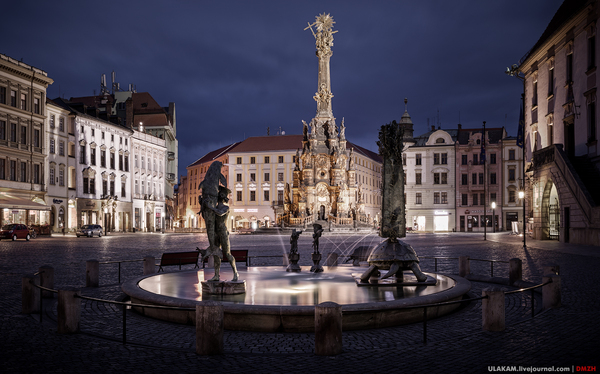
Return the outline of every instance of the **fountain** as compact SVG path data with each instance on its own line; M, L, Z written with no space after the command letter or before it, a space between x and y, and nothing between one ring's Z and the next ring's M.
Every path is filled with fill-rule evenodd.
M313 224L313 264L310 268L298 265L299 256L297 241L301 232L294 230L290 239L289 267L251 267L238 271L234 261L228 257L232 266L231 274L220 269L221 251L227 256L229 249L226 229L209 230L209 225L218 224L209 217L223 217L226 207L217 203L217 191L209 192L206 206L207 234L211 244L205 253L215 258L215 269L211 269L155 274L138 278L123 284L122 288L134 304L146 304L193 308L201 301L216 300L224 306L224 329L269 332L314 332L315 306L322 302L331 301L342 305L343 330L388 327L420 321L423 317L423 309L413 307L462 299L470 289L470 283L461 277L421 272L419 260L413 248L397 239L405 236L405 220L401 158L402 146L402 133L398 124L383 125L380 135L380 152L384 158L384 186L382 210L383 214L380 236L386 239L370 252L368 269L350 265L320 266L319 238L324 233L321 224ZM330 48L333 44L333 19L328 15L320 15L316 21L317 31L312 33L317 40L317 48L325 48L327 53L319 54L319 74L328 77ZM195 311L133 307L139 313L152 317L179 323L195 324ZM243 278L244 292L220 292L221 276L231 276L233 281ZM320 87L320 92L315 98L321 111L329 116L331 94L328 86ZM449 313L458 308L459 304L427 307L427 318L433 318ZM383 277L378 277L379 270L389 270ZM204 281L205 277L213 277L208 281Z

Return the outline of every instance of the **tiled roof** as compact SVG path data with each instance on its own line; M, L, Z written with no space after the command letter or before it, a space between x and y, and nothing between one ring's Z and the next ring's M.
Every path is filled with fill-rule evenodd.
M499 142L503 138L505 133L504 128L486 128L486 133L490 144L495 144ZM483 127L478 129L464 129L458 130L458 141L460 145L464 145L468 144L469 137L474 133L480 133L483 131Z
M271 151L276 151L293 150L302 149L302 143L303 135L276 135L272 136L266 136L250 137L241 142L235 149L235 152L260 152L268 150Z
M346 148L349 149L354 148L355 151L360 154L376 162L381 163L383 161L380 155L374 152L362 147L348 141L347 142Z
M165 112L164 108L160 106L148 92L143 92L139 93L135 92L132 95L133 105L133 109L135 114L146 112L150 113Z
M435 132L441 130L447 132L452 138L455 142L457 139L457 134L459 130L455 129L439 129L439 128L428 132L415 137L414 138L415 144L411 147L422 147L426 146L428 141L429 141L430 136ZM449 144L442 144L446 146Z
M236 146L240 144L240 142L235 142L237 143L234 143L210 152L205 155L198 160L188 166L189 167L190 167L208 162L212 161L225 154L233 150Z

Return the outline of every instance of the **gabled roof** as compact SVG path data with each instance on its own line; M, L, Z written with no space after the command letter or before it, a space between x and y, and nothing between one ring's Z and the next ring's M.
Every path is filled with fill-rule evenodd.
M302 149L302 143L303 135L276 135L272 136L266 136L250 137L241 142L234 150L236 152L253 152L274 151L288 151Z
M163 107L159 105L151 95L147 92L143 92L139 93L135 92L132 95L133 105L133 109L135 114L148 113L167 113Z
M505 128L486 128L486 132L488 139L489 144L495 144L499 142L503 138L505 134ZM476 129L462 129L458 130L458 143L461 145L467 145L470 137L474 133L482 133L483 128Z
M427 141L428 143L429 139L434 132L441 131L439 130L444 131L449 134L454 141L457 141L457 134L459 130L455 129L441 129L437 128L439 129L434 129L428 132L415 137L414 136L414 140L415 144L410 147L422 147L427 146ZM450 144L443 144L441 145L447 146Z
M379 154L362 147L348 141L347 142L346 149L353 148L358 153L376 162L380 163L384 162Z
M234 143L210 152L205 155L198 160L188 166L189 167L190 167L208 162L211 162L220 157L233 150L236 146L240 144L240 142L235 142L237 143Z

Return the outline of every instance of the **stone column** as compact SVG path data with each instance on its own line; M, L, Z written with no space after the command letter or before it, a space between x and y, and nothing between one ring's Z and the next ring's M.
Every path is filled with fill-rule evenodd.
M459 276L464 277L465 277L470 274L470 258L467 256L460 256L459 259Z
M99 262L96 260L89 260L87 261L86 262L86 287L98 287L99 285Z
M509 261L509 284L512 285L517 281L521 281L522 279L522 260L517 258L514 258Z
M325 302L315 306L315 354L323 356L336 355L342 353L342 307L334 302Z
M40 278L40 285L45 288L54 289L54 268L50 266L46 265L39 268ZM47 298L54 298L54 293L50 291L45 291L45 289L42 293L42 297Z
M199 355L212 355L223 354L224 350L224 339L223 335L224 327L224 310L222 304L212 301L203 301L196 305L196 353Z
M505 296L504 291L493 288L487 288L482 291L482 296L488 296L488 298L482 300L482 324L483 330L490 331L505 331Z
M542 282L545 283L551 279L552 283L542 286L542 303L543 309L556 308L561 306L561 287L560 276L553 274L548 274L542 277Z
M81 299L75 296L80 296L81 292L76 289L66 289L64 290L59 290L58 293L57 320L57 332L60 334L64 334L75 333L79 331L81 312Z
M148 275L153 274L156 272L155 267L155 257L151 256L146 256L145 258L144 256L143 271L143 275Z
M36 313L40 313L40 289L34 286L40 284L40 278L32 274L22 276L22 313L27 314Z

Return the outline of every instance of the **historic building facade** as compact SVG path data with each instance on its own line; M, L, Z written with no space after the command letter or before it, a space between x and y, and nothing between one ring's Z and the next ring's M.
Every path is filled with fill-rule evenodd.
M563 242L600 245L600 164L597 90L600 77L597 67L599 5L596 1L574 0L563 3L538 41L524 57L507 72L522 79L524 83L524 138L526 165L526 209L530 224L529 230L535 239L557 239Z
M519 198L519 192L522 191L523 153L522 149L517 144L517 138L512 135L502 139L502 189L503 193L501 205L501 210L502 214L499 218L504 229L515 232L521 232L523 219L522 199ZM517 227L513 227L516 223Z
M46 142L46 89L53 81L45 72L0 53L0 226L10 223L20 223L48 227L50 223L50 207L46 205L47 189L47 176L45 175L47 158Z

